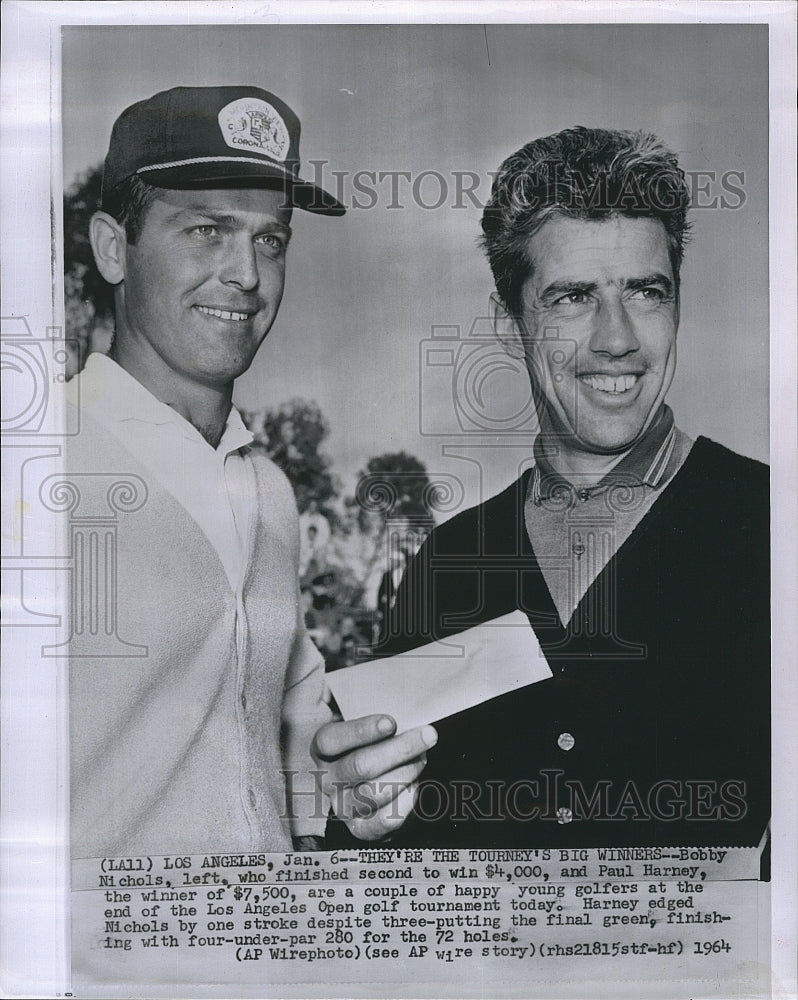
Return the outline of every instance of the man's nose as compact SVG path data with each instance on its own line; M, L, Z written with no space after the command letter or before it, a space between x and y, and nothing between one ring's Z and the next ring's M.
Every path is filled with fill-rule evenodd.
M247 291L253 291L259 284L259 275L256 249L248 235L238 234L227 247L222 267L221 277L223 282Z
M593 352L618 357L637 351L640 347L634 326L620 295L601 299L595 314L593 328L590 340L590 348Z

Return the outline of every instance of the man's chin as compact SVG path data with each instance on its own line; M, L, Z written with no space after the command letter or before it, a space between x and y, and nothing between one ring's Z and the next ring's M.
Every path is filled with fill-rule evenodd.
M563 448L576 453L609 457L627 452L642 438L645 432L645 426L639 426L620 428L608 434L607 428L586 429L582 432L541 426L541 432L551 444L559 443Z
M620 455L630 450L642 439L653 422L654 416L650 413L637 419L619 420L613 421L608 419L592 422L581 429L577 428L572 439L572 447L588 453L605 456Z
M233 360L227 359L214 364L205 365L195 376L198 381L216 389L230 385L250 368L254 357Z
M642 431L636 434L629 436L624 435L617 438L596 438L575 439L573 446L575 450L594 455L608 457L623 455L631 450L641 439L643 435Z

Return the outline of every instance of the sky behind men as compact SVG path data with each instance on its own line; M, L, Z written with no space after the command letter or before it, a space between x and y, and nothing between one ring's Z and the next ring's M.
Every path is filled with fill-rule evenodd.
M346 226L330 227L324 246L315 241L307 219L293 219L309 255L295 258L287 283L306 292L284 309L269 338L282 363L279 374L263 352L238 387L241 404L251 409L299 395L316 399L331 424L329 451L345 478L354 476L363 458L398 446L421 458L431 471L451 472L463 479L469 503L481 499L468 465L441 455L441 443L487 440L502 428L486 419L484 432L463 434L437 389L423 397L435 409L420 416L419 399L431 379L447 373L421 367L421 350L434 325L458 325L464 338L476 318L486 317L490 278L478 254L462 253L476 239L480 210L467 198L453 211L454 171L473 171L481 177L477 199L485 202L495 164L513 148L510 136L551 132L575 122L652 129L679 152L687 171L715 171L715 180L697 176L703 205L724 194L720 178L729 171L744 171L745 204L697 212L693 246L695 265L683 287L682 361L670 396L691 426L761 460L767 457L766 357L767 235L764 231L767 121L766 33L752 26L489 26L490 67L482 27L254 26L165 29L66 29L64 36L65 179L103 158L105 138L118 108L160 87L185 82L202 66L201 83L228 80L231 58L242 71L266 59L281 73L306 125L305 160L327 160L323 177L335 192L334 170L344 171L343 188L350 210ZM371 183L381 194L373 209L351 209L354 176L361 171L411 171L412 181L400 180L403 210L389 210L391 182ZM485 412L516 412L527 396L521 368L492 375ZM411 183L424 171L437 171L446 179L450 196L438 210L414 204ZM512 477L516 455L504 449L486 458L482 449L486 496ZM355 408L343 388L354 367L366 365ZM717 282L717 248L744 245L745 255L721 253L729 284ZM745 407L731 402L722 386L746 384ZM420 189L425 203L434 204L440 185L430 176ZM357 288L347 276L349 259L359 260ZM741 289L740 303L731 304L726 287ZM693 382L711 366L718 379ZM725 350L719 353L713 338L722 328ZM303 66L301 88L293 67ZM395 393L397 378L408 391ZM390 397L391 413L380 403Z

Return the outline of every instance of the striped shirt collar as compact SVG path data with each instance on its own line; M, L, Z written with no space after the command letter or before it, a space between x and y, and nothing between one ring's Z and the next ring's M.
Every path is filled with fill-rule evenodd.
M583 501L600 494L611 486L622 485L629 487L647 486L658 489L668 480L674 471L671 467L674 461L677 432L670 407L663 406L658 417L644 436L600 482L589 487L580 487L578 482L570 482L554 470L546 457L540 437L536 439L534 446L534 464L529 491L532 499L538 506L543 500L556 495L575 493Z

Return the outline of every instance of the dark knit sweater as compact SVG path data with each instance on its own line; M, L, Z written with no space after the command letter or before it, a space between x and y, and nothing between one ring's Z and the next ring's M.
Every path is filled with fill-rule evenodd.
M393 839L396 844L423 846L498 846L513 847L678 844L758 845L770 815L770 718L769 483L767 467L700 437L680 471L585 595L568 626L562 627L524 528L523 507L529 473L497 496L436 528L407 571L397 597L391 639L381 652L401 652L521 608L530 618L554 677L439 722L439 743L430 756L417 813Z

